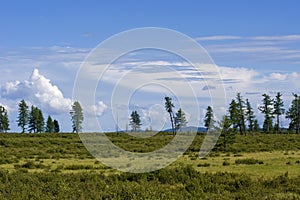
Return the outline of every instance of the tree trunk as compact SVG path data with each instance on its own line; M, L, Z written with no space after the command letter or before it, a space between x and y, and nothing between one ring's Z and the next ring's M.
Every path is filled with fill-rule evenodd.
M169 114L170 116L171 123L173 136L175 137L175 133L173 119L171 111Z

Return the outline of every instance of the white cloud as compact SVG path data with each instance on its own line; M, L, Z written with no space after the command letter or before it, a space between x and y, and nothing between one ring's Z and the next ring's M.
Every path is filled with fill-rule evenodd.
M247 84L253 81L256 76L260 74L255 70L242 67L228 67L220 66L219 69L221 77L223 80L225 84L227 81L231 83L238 83L238 84L242 83Z
M271 73L270 76L270 78L281 81L286 80L287 76L287 74L277 73Z
M103 101L98 101L97 104L92 106L93 111L95 112L96 116L101 116L106 109L107 109L107 105L105 105Z
M57 86L51 84L50 79L45 78L44 76L39 73L38 69L35 69L32 75L30 80L34 91L34 95L43 107L50 107L52 110L57 112L62 111L66 111L70 109L71 101L71 99L65 98L64 97L62 93Z
M50 113L59 113L69 111L71 103L71 99L65 98L59 88L51 83L50 79L48 79L39 73L38 69L34 69L34 70L29 80L26 80L22 82L20 81L11 82L7 82L4 87L1 87L1 91L2 95L1 96L8 99L18 100L23 99L31 101L31 103L41 107Z
M300 35L283 35L279 36L263 36L249 37L249 39L256 40L270 40L285 41L291 41L300 40Z
M198 41L213 41L232 40L252 40L263 41L261 40L268 41L295 41L300 40L300 35L294 34L296 35L286 35L268 36L260 36L246 37L230 35L217 35L202 37L200 37L194 38Z
M197 41L212 41L227 40L237 40L243 38L239 36L225 35L218 35L214 36L200 37L196 38Z

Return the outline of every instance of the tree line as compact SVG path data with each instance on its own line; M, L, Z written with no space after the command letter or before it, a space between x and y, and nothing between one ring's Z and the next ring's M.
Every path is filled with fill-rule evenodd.
M185 127L187 124L188 123L186 119L184 111L180 108L179 109L175 114L173 110L174 109L174 105L172 102L172 98L168 97L165 97L165 108L168 113L169 113L172 129L173 136L175 136L178 130L181 131L183 127ZM136 131L140 130L141 123L140 116L135 109L131 114L130 117L130 125L132 129L131 128L132 131Z
M56 133L60 132L60 126L58 120L54 119L54 121L50 115L48 115L46 122L43 113L41 109L33 105L29 109L29 107L25 100L21 100L18 105L18 115L16 120L18 127L20 127L22 134L27 132L32 133L40 133L44 132L49 133ZM72 105L70 112L73 132L79 133L78 132L82 131L83 113L80 103L76 100ZM10 130L10 123L8 117L8 113L5 107L0 105L0 132L5 133Z
M17 124L21 129L23 134L27 131L30 133L39 133L43 132L52 133L56 133L60 132L60 129L58 121L55 118L54 121L50 115L49 114L45 124L45 122L42 110L37 107L33 105L32 105L30 109L25 100L21 100L19 104L18 105L18 111Z
M290 120L288 130L293 131L300 135L300 96L293 94L294 98L288 110L285 111L281 93L277 92L276 96L273 98L266 93L262 95L262 104L257 108L264 116L263 125L261 129L254 113L254 110L249 100L242 97L240 93L237 93L236 97L231 100L226 114L218 123L214 116L212 107L208 105L204 119L204 125L207 130L221 128L228 133L239 133L242 135L247 135L247 133L254 135L254 133L261 130L266 133L282 133L282 128L280 125L280 117L283 115ZM50 114L45 122L42 110L33 105L29 108L25 100L21 100L18 106L18 115L17 122L23 133L27 131L31 133L52 132L60 132L59 124L56 119L52 120ZM187 121L183 110L180 107L177 112L174 112L174 105L171 97L165 97L165 109L169 115L173 136L175 136L177 132L187 125ZM82 124L84 119L83 110L79 102L75 101L72 105L70 112L73 132L79 133L78 132L82 131ZM7 111L4 106L0 106L0 132L6 132L10 129ZM139 131L141 124L140 116L135 109L130 116L130 125L133 131Z
M261 130L266 133L282 133L282 128L280 125L280 117L285 114L285 118L290 120L288 130L291 131L295 131L298 135L300 132L300 98L297 94L293 94L294 98L289 109L285 111L281 93L277 92L276 96L273 98L267 94L262 94L262 104L257 108L264 115L264 119L262 128L260 128L252 107L248 99L244 100L240 93L237 93L235 99L232 99L229 105L228 114L223 117L222 122L223 124L227 119L229 124L230 122L231 131L235 133L239 132L242 135L246 135L248 131L249 133L253 134L258 131ZM216 127L214 125L216 121L214 119L212 107L208 106L204 122L207 129Z

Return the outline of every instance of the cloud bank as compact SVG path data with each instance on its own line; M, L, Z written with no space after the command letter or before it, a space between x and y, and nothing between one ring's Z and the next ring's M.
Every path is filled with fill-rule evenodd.
M63 97L63 94L59 88L51 83L50 79L47 79L45 76L41 75L38 69L34 69L34 70L29 80L21 81L18 80L13 82L8 82L3 86L1 86L1 97L6 99L15 100L19 100L23 99L27 100L32 104L34 104L44 109L49 113L53 113L58 114L62 112L65 112L69 110L72 102L71 99Z

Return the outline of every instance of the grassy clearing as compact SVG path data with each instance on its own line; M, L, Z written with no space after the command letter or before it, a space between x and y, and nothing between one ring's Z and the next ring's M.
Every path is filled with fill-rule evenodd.
M293 177L300 175L300 135L261 135L259 134L254 137L250 136L237 136L234 143L230 144L227 152L223 152L222 149L216 148L211 152L209 156L203 159L197 157L204 135L198 134L193 143L184 156L169 167L176 167L184 165L192 165L197 171L210 173L225 172L247 174L254 178L261 178L259 177L272 178L287 173ZM73 173L91 171L108 174L117 172L100 163L90 155L83 145L79 137L75 134L1 134L0 139L0 169L12 171L21 170L31 172L50 172ZM129 151L138 152L150 152L163 146L172 140L172 135L163 133L157 134L150 138L136 138L130 135L122 134L109 133L108 136L116 145Z
M92 157L83 145L79 137L74 134L0 134L0 199L54 199L300 199L300 135L275 135L237 136L234 143L228 145L227 152L223 151L222 146L218 143L215 149L206 158L198 159L198 154L204 135L197 135L192 145L184 155L168 167L154 172L138 174L124 173L108 168ZM160 133L150 138L135 138L131 136L111 133L107 135L114 144L132 152L150 152L163 146L172 140L172 135ZM122 158L117 158L118 162L122 162Z
M222 153L217 156L211 156L204 159L195 159L189 156L185 156L172 165L177 166L185 164L189 164L193 166L197 171L204 172L213 173L222 172L237 173L241 174L245 173L254 178L257 179L262 177L270 179L283 174L288 173L289 176L295 177L300 175L300 166L299 162L300 158L300 151L292 151L288 152L282 151L275 151L271 152L259 152L238 154L234 154ZM238 164L235 162L239 160L246 161L250 159L258 161L256 164L249 163L247 164Z

